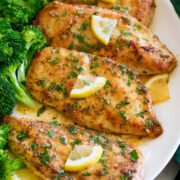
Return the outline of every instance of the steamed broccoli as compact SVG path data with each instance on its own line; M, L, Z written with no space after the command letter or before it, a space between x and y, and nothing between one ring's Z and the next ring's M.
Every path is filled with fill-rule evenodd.
M16 99L22 103L30 107L34 107L35 103L25 88L17 79L16 72L17 74L17 69L18 69L25 58L25 53L26 51L25 46L25 42L22 37L20 33L10 29L7 30L1 30L0 33L0 74L8 79L12 85L14 90Z
M2 149L6 146L7 142L7 138L8 138L10 132L9 125L10 124L5 124L5 123L1 125L0 128L0 149Z
M8 80L1 76L0 77L0 118L4 116L5 115L10 115L12 112L15 105L15 94L12 86ZM0 149L1 147L1 139L0 141ZM1 131L1 128L0 130ZM1 132L0 133L1 135Z
M23 169L21 168L27 167L25 165L20 159L10 160L9 157L7 153L7 151L3 150L7 143L7 139L9 135L10 131L9 126L9 124L4 124L0 126L0 179L2 180L6 180L10 179L10 176L12 176L12 172L18 169Z
M8 152L4 150L0 150L0 179L3 180L9 180L12 175L13 175L13 171L24 168L26 167L24 163L19 159L11 160L10 159L7 153Z
M47 41L43 34L39 29L32 25L28 25L30 26L25 26L22 31L21 34L25 42L25 48L27 52L25 56L26 56L23 61L23 62L18 70L18 80L21 82L25 82L26 76L26 71L31 62L32 59L36 52L37 51L41 49L47 45Z
M31 23L31 21L38 12L45 6L49 3L49 0L10 0L1 0L0 3L0 16L5 18L8 22L10 22L13 28L17 30L21 30L23 27L23 25L26 25Z
M4 18L0 18L0 31L3 30L11 29L11 27L10 23L5 20Z

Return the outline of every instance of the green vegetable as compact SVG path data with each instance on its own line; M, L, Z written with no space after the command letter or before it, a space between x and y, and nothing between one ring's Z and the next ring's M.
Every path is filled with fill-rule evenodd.
M25 82L26 78L26 73L27 69L29 66L36 52L41 49L47 45L47 43L46 39L43 34L39 29L32 25L29 25L24 27L21 33L22 36L24 41L25 41L25 45L24 58L22 63L18 70L18 80L21 82Z
M137 162L137 161L139 158L136 150L134 150L130 152L131 158L131 159L133 162Z
M0 35L0 75L9 80L13 87L15 94L16 99L20 102L28 106L28 107L32 107L36 106L34 101L29 94L26 89L18 80L16 74L18 69L23 61L25 57L25 51L26 53L25 45L26 45L20 33L11 29L7 29L2 30L1 28ZM0 27L2 27L1 23Z
M12 112L15 105L15 94L12 86L8 80L0 75L0 118L4 116L5 115L10 115ZM0 147L1 149L1 144Z
M17 30L21 31L24 25L30 24L35 15L45 6L49 3L49 0L28 0L1 0L0 3L0 11L1 17L4 17L7 21L11 23L12 27Z
M24 168L26 167L24 163L20 160L19 159L11 160L10 161L8 154L7 155L7 151L3 150L0 150L0 179L5 180L9 180L12 175L13 175L13 171Z
M7 138L10 132L9 125L4 123L4 125L3 123L0 127L0 149L2 149L6 146L7 142Z
M26 167L24 163L20 160L19 159L11 160L9 158L7 151L3 150L7 143L7 139L10 132L9 126L8 124L4 124L0 126L0 179L3 180L9 180L13 173L12 172L16 170L21 169L25 167Z
M11 29L11 26L9 22L7 22L4 18L0 18L0 32L2 30L6 30Z
M47 106L42 106L37 112L37 117L39 117L44 111L45 113L46 107Z
M83 176L91 176L91 173L87 172L82 173Z
M41 162L45 164L46 165L50 164L49 163L49 161L51 161L54 157L55 156L50 156L46 150L45 152L41 152L40 155Z
M21 131L19 135L17 135L17 139L20 141L22 141L27 138L28 138L29 134L28 132Z

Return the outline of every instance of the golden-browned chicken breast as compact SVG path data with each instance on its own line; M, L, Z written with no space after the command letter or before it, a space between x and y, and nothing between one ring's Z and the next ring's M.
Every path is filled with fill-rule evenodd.
M47 105L55 107L58 111L71 118L79 125L103 131L108 131L116 133L139 135L155 137L162 133L162 128L157 120L152 108L151 98L148 94L147 89L136 78L132 72L128 70L126 66L118 63L109 59L90 55L88 56L83 53L79 53L74 51L63 49L48 47L39 52L35 57L29 70L26 83L28 89L34 98ZM101 90L86 98L80 99L74 99L70 98L70 93L74 86L78 76L77 74L98 76L106 78L106 84Z
M127 12L148 27L150 24L151 23L155 8L155 4L154 0L115 0L114 4L106 2L104 2L100 0L57 0L57 1L65 3L74 4L81 4L94 5L96 6L110 9L115 10L118 12Z
M158 40L157 36L153 36L151 32L135 19L127 14L123 13L117 13L114 11L99 8L92 6L78 5L80 6L58 3L60 2L54 2L41 11L34 22L35 25L42 30L44 34L49 41L52 46L58 47L62 47L70 49L74 49L80 51L92 53L98 56L104 56L109 57L128 66L137 74L156 74L160 73L169 72L176 66L176 59L174 55ZM113 19L117 19L117 24L112 33L111 38L107 46L103 45L95 38L93 33L91 29L91 16L94 14Z
M43 179L53 179L55 178L59 179L88 180L93 180L97 179L102 180L111 179L116 180L124 178L127 179L138 180L142 179L143 168L143 157L140 151L129 143L123 141L116 137L112 137L108 135L80 127L74 126L66 126L58 124L52 122L34 121L36 120L31 121L28 119L20 119L13 117L5 117L3 122L9 123L11 132L8 140L9 146L16 155L23 160L28 167L33 170L35 174ZM90 167L79 172L70 173L64 171L64 166L67 159L75 144L82 145L88 145L92 146L98 144L102 146L104 150L100 161L96 164Z

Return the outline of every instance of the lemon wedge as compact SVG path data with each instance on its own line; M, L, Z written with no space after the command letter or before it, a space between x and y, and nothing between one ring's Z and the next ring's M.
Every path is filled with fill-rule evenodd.
M103 88L103 87L106 83L106 79L103 77L94 77L90 75L88 76L83 75L79 75L73 89L72 90L70 94L70 98L84 98L89 96L93 94L102 88Z
M65 170L68 171L80 171L88 167L92 166L98 162L101 157L103 150L101 146L99 145L94 146L82 145L76 145L74 149L71 152L65 164Z
M110 37L114 28L116 27L117 21L116 19L103 18L99 16L93 15L92 14L91 21L91 28L96 38L101 42L106 45L107 45L110 39Z
M168 83L169 77L167 73L159 75L156 75L154 76L148 80L145 84L149 91L151 95L154 102L156 103L160 103L165 101L169 99L170 97L169 89L168 87Z
M115 2L115 0L100 0L100 1L109 3L114 4Z

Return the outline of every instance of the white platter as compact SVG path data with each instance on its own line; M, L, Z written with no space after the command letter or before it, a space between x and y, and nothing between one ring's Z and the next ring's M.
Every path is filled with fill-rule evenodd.
M163 135L156 139L148 143L147 145L140 147L144 155L145 159L145 169L144 176L143 180L153 180L163 169L167 164L175 152L177 148L180 143L180 65L170 75L170 81L169 85L171 97L171 99L164 103L155 106L156 110L157 116L159 120L162 124L164 131ZM180 61L180 18L176 14L170 1L171 0L156 0L156 6L157 4L155 15L151 27L152 32L158 35L160 39L175 55L179 56Z

